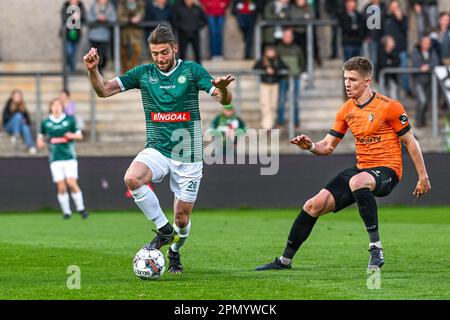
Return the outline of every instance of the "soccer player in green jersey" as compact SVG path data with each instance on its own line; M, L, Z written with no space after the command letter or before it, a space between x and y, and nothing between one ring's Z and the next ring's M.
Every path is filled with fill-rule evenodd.
M49 159L51 172L53 180L57 187L57 198L63 213L64 220L70 218L72 214L70 206L70 200L67 191L67 186L69 187L71 195L77 210L84 218L88 218L88 213L85 207L82 193L77 182L78 176L78 164L74 144L74 140L81 140L83 137L81 131L77 129L75 119L64 114L62 103L57 99L53 99L49 105L49 117L45 119L41 122L41 129L37 139L37 145L39 149L44 148L47 144L45 140L48 139Z
M232 99L228 86L235 79L230 75L213 79L202 66L194 62L175 59L178 48L171 30L164 26L158 26L150 35L148 41L150 50L154 63L137 66L124 74L111 80L105 80L98 70L99 57L96 49L92 48L83 58L91 84L99 97L108 97L127 90L140 89L145 114L147 139L145 149L138 154L129 167L124 178L125 184L129 188L137 206L141 209L148 219L154 222L158 230L156 237L145 247L160 249L163 245L171 244L167 255L169 262L168 272L179 273L183 271L179 252L188 237L191 226L190 217L197 195L202 175L203 157L202 137L198 96L200 89L206 92L223 105L230 104ZM148 181L159 182L168 174L170 175L170 186L174 196L174 226L169 223L161 208L157 197L147 184Z

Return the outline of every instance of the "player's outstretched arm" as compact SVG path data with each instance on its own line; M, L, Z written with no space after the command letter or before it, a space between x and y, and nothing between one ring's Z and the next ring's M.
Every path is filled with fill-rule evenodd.
M431 186L426 168L420 147L418 142L410 130L400 138L401 142L405 145L410 155L416 169L419 179L412 194L418 198L424 194L426 194L431 188Z
M46 147L46 143L45 142L44 137L43 135L39 133L37 137L36 144L38 149L40 150Z
M235 80L231 75L228 75L224 77L219 77L215 79L211 80L211 82L216 88L213 93L212 95L217 101L223 105L226 105L231 103L232 99L232 95L228 87L231 82Z
M320 141L316 143L312 142L312 140L306 135L302 134L291 139L290 143L297 145L300 148L304 150L308 150L313 153L317 155L328 155L332 153L340 141L341 139L328 134Z
M79 140L79 141L83 139L83 135L81 131L80 130L74 133L72 132L67 132L64 136L70 140Z
M83 58L84 63L87 70L90 82L98 96L103 98L111 96L121 92L121 89L116 79L109 80L105 80L98 70L98 65L100 59L96 48L91 48L87 54Z

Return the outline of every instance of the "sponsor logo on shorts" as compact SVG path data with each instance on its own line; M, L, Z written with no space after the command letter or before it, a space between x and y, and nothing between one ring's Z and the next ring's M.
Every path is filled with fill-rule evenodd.
M153 122L186 122L191 120L190 112L172 112L166 113L156 112L152 112L151 114L151 118Z
M378 177L380 173L380 171L376 170L370 170Z

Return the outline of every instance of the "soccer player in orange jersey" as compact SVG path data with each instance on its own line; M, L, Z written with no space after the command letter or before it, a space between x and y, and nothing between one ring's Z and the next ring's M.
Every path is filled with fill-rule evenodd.
M412 194L418 198L429 191L431 186L419 144L413 136L407 115L402 105L397 101L372 91L370 85L373 74L373 65L370 60L364 57L354 57L345 62L343 69L346 93L349 99L341 107L337 113L335 123L324 139L315 143L307 136L302 134L293 138L290 142L304 150L308 150L317 155L331 155L349 128L355 138L357 165L341 172L335 177L316 195L307 201L292 226L283 255L270 263L257 267L257 271L266 270L289 269L293 258L303 242L307 239L319 217L330 212L337 212L356 202L369 235L369 268L378 268L384 264L383 252L378 230L377 206L375 196L384 197L390 193L402 177L402 164L401 143L405 145L415 166L418 176L418 182Z

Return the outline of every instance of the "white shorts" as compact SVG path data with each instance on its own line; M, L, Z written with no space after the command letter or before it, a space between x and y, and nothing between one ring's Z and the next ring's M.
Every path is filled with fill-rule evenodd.
M151 148L146 148L137 155L133 161L142 162L151 170L153 176L151 181L157 183L162 181L165 176L170 172L170 188L177 198L186 202L195 202L197 196L202 175L203 162L185 163L168 158L155 149Z
M54 182L62 181L68 178L73 178L78 179L78 164L77 160L73 159L69 160L62 160L54 161L50 163L50 167L52 176Z

